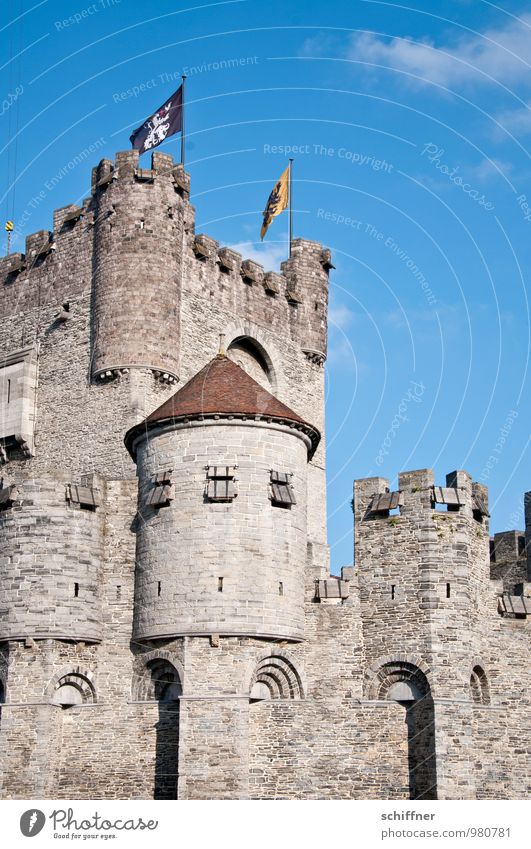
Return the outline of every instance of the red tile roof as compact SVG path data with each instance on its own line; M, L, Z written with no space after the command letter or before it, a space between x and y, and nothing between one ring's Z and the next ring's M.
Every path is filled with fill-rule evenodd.
M129 430L125 438L126 445L131 452L132 442L141 432L152 428L160 423L190 418L194 419L216 415L225 416L229 415L258 417L297 424L311 439L313 453L320 439L319 431L304 420L249 376L244 370L225 355L218 355L203 368L187 383L142 422Z

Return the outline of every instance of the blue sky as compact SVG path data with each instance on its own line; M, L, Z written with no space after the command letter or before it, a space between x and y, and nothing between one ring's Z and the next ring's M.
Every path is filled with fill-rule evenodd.
M333 570L352 561L351 480L379 474L394 483L399 470L433 466L439 484L451 469L465 468L490 487L493 532L523 526L522 493L531 488L529 453L529 270L531 258L531 13L523 2L407 2L258 2L251 0L199 4L105 0L64 2L17 0L3 6L0 33L3 60L2 213L19 224L19 248L25 233L50 227L53 209L88 195L92 160L68 170L65 166L90 143L96 146L93 162L127 147L130 132L172 93L183 71L188 72L187 156L198 228L275 268L286 253L286 215L275 220L263 245L259 245L260 212L294 145L295 235L318 240L332 248L336 269L331 276L330 350L326 368L330 536ZM179 156L178 137L161 147Z

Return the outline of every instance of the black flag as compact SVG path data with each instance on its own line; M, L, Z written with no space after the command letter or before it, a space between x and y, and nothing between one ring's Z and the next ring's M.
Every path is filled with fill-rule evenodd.
M183 89L182 84L177 91L151 116L139 127L134 131L130 138L133 148L142 153L157 146L170 136L181 131L183 123Z

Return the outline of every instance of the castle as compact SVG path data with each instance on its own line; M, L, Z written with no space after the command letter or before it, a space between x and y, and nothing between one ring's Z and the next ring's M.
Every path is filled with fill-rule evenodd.
M150 169L140 168L136 151L126 151L94 168L90 200L55 211L53 231L29 234L24 251L1 259L0 394L0 778L2 798L503 799L522 798L530 794L530 634L531 500L526 496L526 529L489 537L487 491L464 471L450 472L441 486L427 469L402 473L395 492L384 478L357 480L354 487L355 565L330 576L326 539L323 364L326 358L329 251L314 242L296 238L279 275L195 232L188 174L167 155L154 151Z

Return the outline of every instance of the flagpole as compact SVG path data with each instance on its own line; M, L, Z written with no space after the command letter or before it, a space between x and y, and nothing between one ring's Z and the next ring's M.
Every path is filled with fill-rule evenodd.
M291 257L291 252L293 232L293 215L292 192L292 169L294 160L291 157L289 160L289 257Z
M184 167L185 157L185 85L186 75L182 75L182 118L181 141L181 163Z

